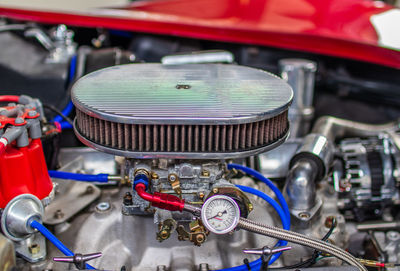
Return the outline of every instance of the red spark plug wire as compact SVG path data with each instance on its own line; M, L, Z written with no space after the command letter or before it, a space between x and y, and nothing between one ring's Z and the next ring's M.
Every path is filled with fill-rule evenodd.
M0 95L0 102L13 102L17 103L19 101L20 97L15 95Z

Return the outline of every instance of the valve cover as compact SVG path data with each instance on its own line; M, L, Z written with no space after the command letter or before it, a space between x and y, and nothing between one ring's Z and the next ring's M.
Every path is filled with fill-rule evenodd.
M208 159L235 158L248 156L263 152L280 144L288 135L288 122L287 113L293 94L289 85L278 77L263 71L243 66L216 64L167 65L155 64L130 64L108 68L89 74L76 82L72 90L72 98L77 110L75 125L75 132L84 144L99 150L118 155L133 158L175 158Z

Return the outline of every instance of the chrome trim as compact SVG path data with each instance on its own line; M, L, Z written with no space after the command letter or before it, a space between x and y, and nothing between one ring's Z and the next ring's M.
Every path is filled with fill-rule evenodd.
M209 64L165 65L157 64L130 64L111 67L88 74L77 81L72 88L72 101L79 110L93 117L113 122L132 124L183 124L210 125L238 124L259 121L278 115L288 108L293 98L293 92L290 86L279 77L258 69L235 65ZM189 85L187 89L175 88L179 85Z

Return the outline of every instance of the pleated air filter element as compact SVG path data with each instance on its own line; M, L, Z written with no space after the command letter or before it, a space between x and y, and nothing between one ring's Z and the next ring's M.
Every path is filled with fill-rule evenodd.
M280 144L288 135L288 124L287 111L292 98L292 91L289 85L279 78L261 70L236 65L204 64L197 64L174 66L166 66L159 64L130 64L107 68L87 75L75 83L72 90L72 100L76 107L75 133L83 143L98 150L117 155L134 158L221 159L243 157L263 152Z

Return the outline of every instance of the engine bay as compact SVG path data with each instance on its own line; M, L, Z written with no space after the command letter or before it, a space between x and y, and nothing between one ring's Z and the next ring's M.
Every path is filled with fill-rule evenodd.
M2 19L0 26L0 140L0 270L155 270L159 271L188 270L348 270L399 270L400 254L399 194L400 174L399 70L373 64L315 54L251 45L217 42L104 29L94 29L62 25L45 25Z

